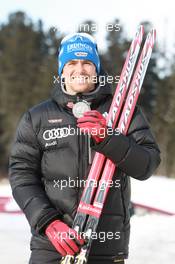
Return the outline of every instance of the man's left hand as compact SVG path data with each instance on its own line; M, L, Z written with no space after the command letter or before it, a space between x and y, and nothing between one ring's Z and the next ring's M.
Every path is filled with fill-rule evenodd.
M83 132L88 134L92 136L92 138L97 142L95 143L99 143L103 141L106 135L107 126L105 117L99 112L95 110L91 110L84 113L83 117L77 119L77 125L81 130Z

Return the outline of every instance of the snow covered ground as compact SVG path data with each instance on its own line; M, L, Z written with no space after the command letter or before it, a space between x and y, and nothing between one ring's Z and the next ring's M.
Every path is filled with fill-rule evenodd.
M142 214L136 214L131 219L131 229L130 252L130 258L126 262L126 264L173 264L175 263L175 216L169 216L165 214L149 213ZM28 224L23 214L9 213L18 210L17 205L13 202L8 202L6 206L7 213L0 213L0 263L5 264L27 264L30 254L29 246L30 240L30 232ZM136 181L132 182L132 198L135 203L142 204L168 212L175 213L175 180L169 180L163 177L154 177L144 182L140 182ZM0 186L0 197L9 196L11 193L8 185L4 184Z
M162 212L175 215L175 179L170 179L166 177L160 176L152 176L152 177L145 181L139 181L132 178L131 181L131 200L135 203L139 205L154 209L158 211L160 210Z
M162 263L162 264L166 263L171 264L175 263L175 216L169 216L149 214L142 216L133 216L131 222L131 229L130 252L130 257L126 264L158 264Z
M27 264L28 262L29 257L30 253L29 247L30 239L30 232L27 221L26 220L24 215L22 214L13 214L1 213L0 216L0 263L5 264Z

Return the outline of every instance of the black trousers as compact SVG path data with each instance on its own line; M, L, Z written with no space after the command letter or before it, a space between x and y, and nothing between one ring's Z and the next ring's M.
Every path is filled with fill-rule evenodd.
M42 250L36 249L38 250L32 250L31 256L29 262L29 264L60 264L60 260L62 260L58 258L58 253L51 251L46 250ZM108 260L110 261L102 259L100 260L90 260L86 263L89 264L124 264L124 260L118 261Z

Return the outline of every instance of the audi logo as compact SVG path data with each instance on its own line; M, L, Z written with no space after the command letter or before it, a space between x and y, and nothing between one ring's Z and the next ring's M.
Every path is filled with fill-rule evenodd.
M57 128L57 129L55 128L50 130L46 130L43 134L44 141L45 140L52 140L64 137L67 137L69 135L70 129L66 127L62 128Z

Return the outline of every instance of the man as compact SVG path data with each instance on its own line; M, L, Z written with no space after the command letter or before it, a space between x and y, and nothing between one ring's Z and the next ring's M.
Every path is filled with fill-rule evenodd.
M101 85L99 80L104 73L101 66L96 43L90 35L83 33L77 33L65 37L61 43L58 60L59 64L58 70L61 82L56 84L50 99L28 110L22 118L19 124L10 157L9 174L14 197L26 216L31 228L32 235L30 264L40 264L48 263L57 264L61 258L67 254L74 255L79 251L81 246L85 243L84 238L75 232L71 227L81 197L83 186L79 184L86 179L91 165L91 158L96 150L109 158L119 167L113 178L113 184L110 188L97 231L94 235L88 263L117 263L122 264L128 256L128 249L130 226L129 222L130 188L129 178L133 177L139 180L144 180L150 177L160 162L159 149L153 137L148 124L140 109L136 108L127 136L120 134L108 135L107 130L106 120L103 114L108 111L112 100L111 89L108 83ZM86 109L83 115L82 107ZM91 137L89 145L89 134Z

